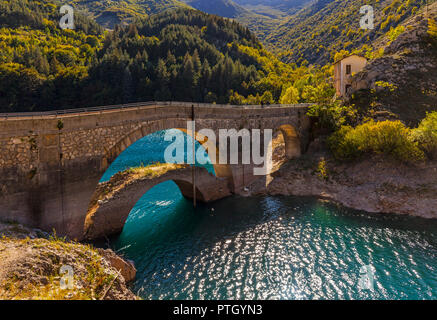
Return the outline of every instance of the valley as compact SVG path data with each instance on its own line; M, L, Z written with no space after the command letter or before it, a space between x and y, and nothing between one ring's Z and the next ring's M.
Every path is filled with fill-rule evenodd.
M0 0L0 277L0 299L171 300L198 300L305 299L346 300L435 299L437 196L437 1L425 0L73 0L74 24L69 28L60 27L60 0ZM374 8L374 29L362 29L360 7L366 4ZM356 285L363 270L376 270L375 287L370 290ZM75 270L73 289L63 287L65 265ZM231 151L231 164L217 152ZM263 141L252 142L256 132Z

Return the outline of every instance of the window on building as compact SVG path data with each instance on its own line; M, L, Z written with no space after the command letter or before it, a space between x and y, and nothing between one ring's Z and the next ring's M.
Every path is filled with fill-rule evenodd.
M346 65L346 75L351 75L351 65Z

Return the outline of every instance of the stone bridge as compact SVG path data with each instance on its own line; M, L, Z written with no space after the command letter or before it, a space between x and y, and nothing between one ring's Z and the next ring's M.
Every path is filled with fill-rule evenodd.
M309 139L310 119L306 114L308 105L239 106L197 104L173 102L154 102L118 106L37 113L7 114L0 114L0 220L8 220L47 230L56 229L58 233L78 239L83 237L85 216L92 197L103 174L114 159L135 141L157 131L176 128L186 131L187 121L191 121L194 109L196 130L211 129L219 137L218 129L271 129L281 132L284 136L287 158L297 157L306 149ZM251 174L253 165L226 165L216 164L214 167L217 177L227 178L231 192L237 192L256 178ZM195 134L200 143L205 144L200 135Z
M116 174L107 182L99 184L97 189L90 204L85 221L85 238L92 239L100 238L121 232L128 216L134 206L148 190L163 182L171 180L175 182L183 195L187 198L192 199L194 191L192 181L192 167L188 165L170 165L165 164L161 165L143 168L139 168ZM201 202L208 203L231 195L227 178L219 178L210 173L205 168L197 167L195 169L196 193L196 199Z

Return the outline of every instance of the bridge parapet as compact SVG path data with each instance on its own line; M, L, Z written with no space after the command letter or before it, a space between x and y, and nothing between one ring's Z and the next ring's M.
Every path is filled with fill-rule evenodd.
M171 101L169 102L143 102L126 104L120 105L102 106L83 108L79 108L59 110L32 112L8 113L0 113L0 120L4 120L16 118L27 118L38 119L50 117L61 117L71 115L79 115L97 113L134 109L143 109L159 107L182 107L191 108L193 107L197 109L202 108L220 108L244 110L261 110L279 108L299 108L306 109L313 104L282 104L260 105L230 105L232 104L223 105L200 103L178 102Z

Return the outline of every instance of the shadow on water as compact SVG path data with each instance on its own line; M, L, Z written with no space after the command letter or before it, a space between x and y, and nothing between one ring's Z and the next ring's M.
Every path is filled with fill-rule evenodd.
M398 214L384 213L372 213L364 211L347 208L339 204L332 202L323 200L319 200L312 197L299 197L303 199L314 199L314 210L320 209L320 220L325 224L331 221L337 223L342 222L353 227L364 227L368 226L371 221L373 229L380 228L382 229L387 228L401 230L418 231L422 231L426 230L431 231L437 231L437 220ZM329 211L325 210L328 209L334 210L339 213L334 216L325 214Z

